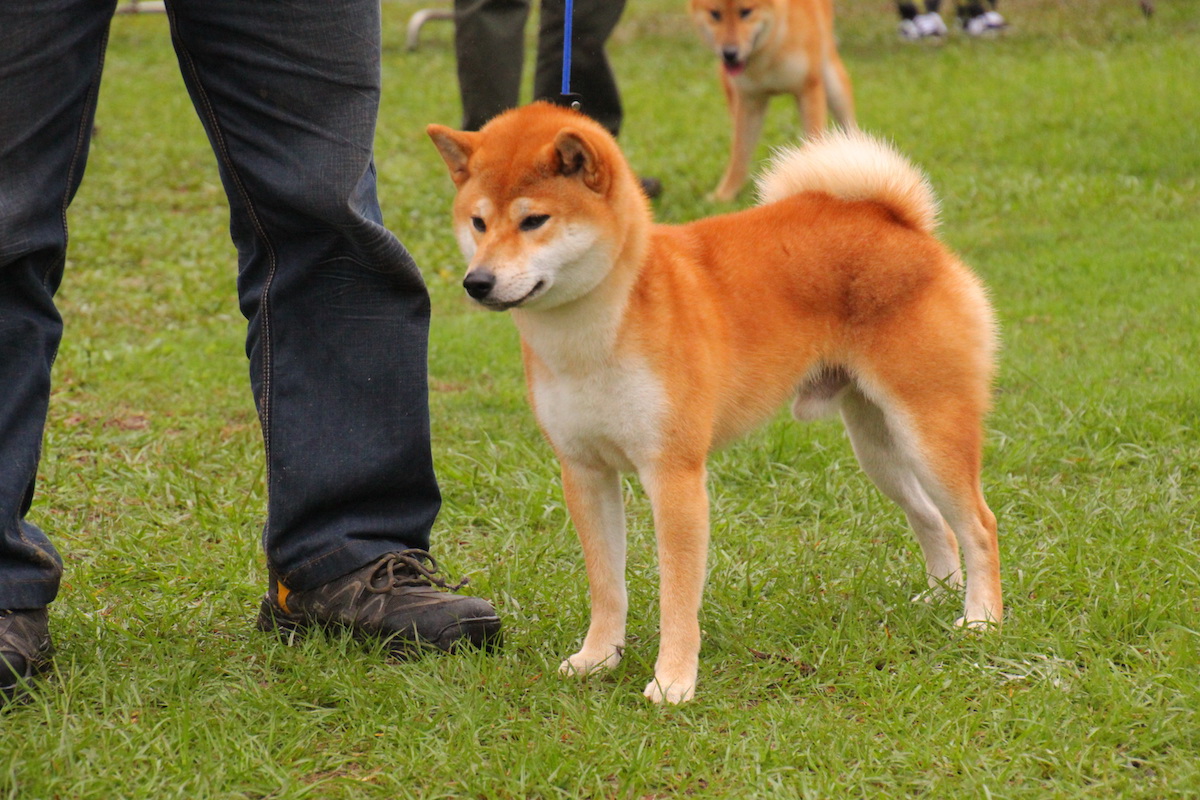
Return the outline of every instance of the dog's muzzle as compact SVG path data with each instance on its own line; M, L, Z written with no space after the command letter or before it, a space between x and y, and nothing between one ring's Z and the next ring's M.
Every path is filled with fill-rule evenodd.
M722 63L725 70L732 75L738 74L744 70L746 66L746 62L743 58L740 50L735 47L724 47L721 52Z

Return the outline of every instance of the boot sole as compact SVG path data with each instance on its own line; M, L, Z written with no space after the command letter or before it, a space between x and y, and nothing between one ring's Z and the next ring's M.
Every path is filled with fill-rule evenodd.
M306 635L312 631L346 631L357 640L367 642L382 641L393 656L404 658L432 652L453 653L468 647L495 653L501 647L503 639L499 616L494 615L462 618L446 628L433 640L412 637L403 632L382 634L336 621L320 622L286 614L265 596L262 601L256 621L257 630L267 633L273 633L285 640L295 635Z
M31 697L32 682L38 677L51 670L53 663L54 648L52 644L38 659L28 664L24 675L17 678L14 683L0 686L0 709L8 705L28 701Z

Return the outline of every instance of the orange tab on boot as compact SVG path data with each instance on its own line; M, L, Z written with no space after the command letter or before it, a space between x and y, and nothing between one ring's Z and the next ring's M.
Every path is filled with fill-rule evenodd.
M283 584L277 580L276 583L277 595L276 599L279 606L284 612L290 614L291 612L287 605L287 598L290 594L290 590Z

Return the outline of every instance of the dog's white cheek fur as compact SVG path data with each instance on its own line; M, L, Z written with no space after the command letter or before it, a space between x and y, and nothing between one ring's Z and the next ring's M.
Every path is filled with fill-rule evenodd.
M749 45L747 49L747 56L751 53L755 52L759 49L766 38L774 22L773 18L767 17L759 22L753 33L749 38Z
M461 251L464 256L466 261L470 263L474 257L477 250L477 244L474 236L472 232L472 226L470 222L458 225L455 230L455 236Z
M610 248L602 243L599 231L594 226L565 223L561 233L546 244L530 253L527 271L532 280L525 281L532 287L539 279L549 286L540 296L525 307L543 309L563 304L583 296L599 285L612 268Z

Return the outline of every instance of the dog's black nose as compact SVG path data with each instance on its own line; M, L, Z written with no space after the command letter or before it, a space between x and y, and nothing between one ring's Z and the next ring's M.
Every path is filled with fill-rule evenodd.
M479 269L469 271L463 281L463 287L472 298L480 300L488 295L496 283L496 278L490 271Z
M731 47L726 47L722 49L722 58L726 65L735 66L739 63L739 52L737 48Z

